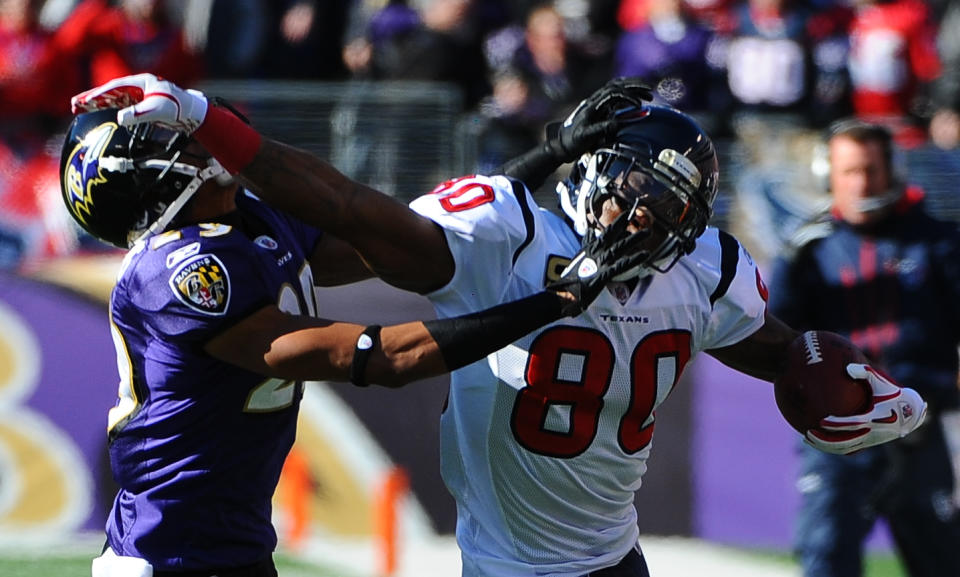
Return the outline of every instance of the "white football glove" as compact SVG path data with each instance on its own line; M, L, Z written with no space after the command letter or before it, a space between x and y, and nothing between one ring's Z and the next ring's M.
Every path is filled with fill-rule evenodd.
M829 416L820 421L820 430L808 430L805 436L807 443L826 453L847 454L903 437L919 427L925 420L927 404L914 389L898 387L866 364L847 364L846 371L852 378L866 380L873 392L872 409L864 414L843 417Z
M71 107L74 114L107 108L122 108L118 112L118 123L123 126L131 126L144 123L155 123L183 133L189 134L198 128L205 118L208 106L207 99L201 92L190 89L185 90L148 72L114 79L98 87L86 91L71 98Z

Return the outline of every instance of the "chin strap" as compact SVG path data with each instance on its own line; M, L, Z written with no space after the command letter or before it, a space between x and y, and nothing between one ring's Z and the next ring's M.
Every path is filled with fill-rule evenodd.
M573 222L575 232L582 237L586 235L589 229L588 219L587 215L590 190L597 178L597 168L592 154L586 153L578 161L582 172L579 176L579 181L575 182L571 179L558 183L556 191L558 195L561 209Z
M172 203L166 207L158 219L147 228L135 236L130 244L140 240L149 235L158 233L163 231L192 198L202 185L207 181L213 178L218 179L218 184L221 176L225 174L229 175L224 168L213 158L209 158L208 166L202 169L186 163L173 163L167 169L181 174L194 176L184 190ZM149 168L151 163L164 161L148 161L144 164Z

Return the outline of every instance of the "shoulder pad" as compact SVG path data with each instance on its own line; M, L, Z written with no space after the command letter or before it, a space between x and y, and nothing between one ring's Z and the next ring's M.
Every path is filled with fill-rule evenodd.
M239 251L247 251L247 238L230 234L234 229L230 225L214 224L200 224L165 232L148 238L138 249L144 256L138 265L141 275L150 270L172 270L181 263L201 253L207 253L231 248L236 246Z
M486 240L504 240L510 238L525 239L535 207L529 194L520 183L501 176L491 177L477 175L447 181L439 186L431 193L414 200L410 205L411 209L433 220L444 228L459 234Z

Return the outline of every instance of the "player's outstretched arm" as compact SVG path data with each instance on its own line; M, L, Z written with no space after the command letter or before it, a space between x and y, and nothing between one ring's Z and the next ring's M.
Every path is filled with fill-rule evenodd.
M482 358L540 326L562 318L563 299L555 293L543 293L484 311L479 314L425 322L412 322L384 327L359 325L285 314L274 306L265 307L206 343L205 351L219 359L269 377L297 380L327 380L351 382L359 386L370 384L399 387L413 381L446 373Z
M416 213L395 199L345 176L328 163L310 153L266 138L254 158L238 173L244 184L266 202L332 234L352 245L373 272L388 283L404 290L426 293L441 287L449 281L454 271L454 262L441 229L432 221ZM325 264L311 257L315 269L322 270Z
M618 235L608 233L610 240L588 246L574 258L575 265L565 270L560 281L549 290L515 301L457 317L383 327L373 325L369 327L323 319L285 314L275 306L264 307L212 339L205 346L205 350L216 358L266 376L285 379L349 381L361 387L371 383L394 387L451 371L481 359L533 330L564 317L578 315L593 301L609 280L636 264L638 256L620 256L614 245L617 241L635 242L637 238L622 227Z
M442 232L433 222L417 214L393 198L347 177L323 160L305 151L265 138L227 109L212 105L202 92L182 89L151 74L140 74L117 79L72 97L72 111L76 113L105 108L118 108L118 122L125 126L147 123L155 123L192 135L232 174L238 174L245 185L267 202L350 243L374 272L388 282L403 289L424 292L439 288L452 277L454 265Z

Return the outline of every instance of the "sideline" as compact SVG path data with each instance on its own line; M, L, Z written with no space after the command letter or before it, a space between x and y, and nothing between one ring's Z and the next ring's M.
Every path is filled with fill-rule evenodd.
M641 542L652 575L656 577L689 577L695 575L710 575L714 577L800 577L799 569L770 560L756 558L748 553L693 539L678 537L643 536ZM452 537L441 537L434 539L403 543L399 554L398 569L391 577L459 577L461 567L458 549ZM368 539L354 541L334 540L318 537L309 541L297 555L305 560L341 569L347 574L362 576L379 576L378 555L373 541Z
M773 560L761 559L742 551L694 539L679 537L644 536L640 539L653 577L689 577L699 575L710 575L714 577L800 577L799 569ZM280 546L278 554L333 569L337 574L354 577L381 577L378 553L373 539L348 539L311 536L297 552ZM401 543L397 571L390 577L459 577L461 568L459 554L454 540L452 536L424 538ZM44 538L7 535L0 541L0 555L50 557L97 556L103 544L103 535L96 532L69 535L51 534Z

